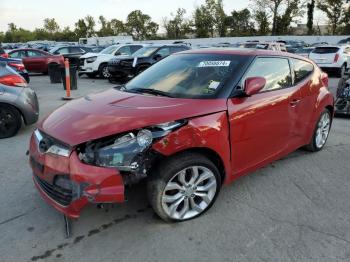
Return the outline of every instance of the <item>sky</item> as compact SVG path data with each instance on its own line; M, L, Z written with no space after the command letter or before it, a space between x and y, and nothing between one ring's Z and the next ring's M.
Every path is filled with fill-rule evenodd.
M87 14L91 15L97 20L98 16L102 15L108 19L116 18L125 21L128 14L132 11L138 9L152 17L153 21L162 24L162 18L167 17L179 7L187 9L187 16L191 16L195 8L205 2L204 0L45 0L24 0L8 1L0 0L0 31L6 31L8 28L8 23L14 22L18 26L30 30L43 26L43 20L46 18L55 18L61 28L68 26L74 29L74 23L80 18L84 18ZM233 9L238 10L245 8L250 4L250 0L223 0L225 13L230 13Z

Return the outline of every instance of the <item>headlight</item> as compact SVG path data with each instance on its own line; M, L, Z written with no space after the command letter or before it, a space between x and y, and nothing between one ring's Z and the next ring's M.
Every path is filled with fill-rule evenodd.
M95 60L96 62L97 56L95 56L93 57L87 58L86 61L88 63L93 63Z
M103 167L115 167L122 171L134 171L138 169L141 163L143 165L143 159L147 149L151 146L154 139L162 137L168 134L173 130L185 124L185 121L177 121L173 122L169 122L132 132L112 138L95 141L87 143L80 151L79 155L81 160L86 163Z

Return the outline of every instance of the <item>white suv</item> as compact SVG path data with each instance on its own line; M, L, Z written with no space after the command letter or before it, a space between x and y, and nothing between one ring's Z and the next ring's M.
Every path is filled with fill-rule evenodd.
M79 70L79 75L85 74L90 77L94 77L98 75L103 78L108 78L110 74L109 74L107 65L108 61L116 56L123 56L121 55L129 56L144 46L140 44L125 44L123 45L113 45L108 47L104 49L99 53L88 53L80 57Z
M325 46L318 46L309 54L309 58L313 60L322 70L327 71L332 71L336 73L337 77L343 77L349 65L350 57L350 46L335 46L327 45Z

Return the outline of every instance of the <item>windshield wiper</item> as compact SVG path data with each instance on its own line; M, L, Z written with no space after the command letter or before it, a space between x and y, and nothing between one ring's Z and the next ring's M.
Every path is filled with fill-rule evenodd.
M154 89L142 88L131 88L133 89L128 89L126 90L132 92L134 91L140 93L145 93L159 96L172 97L173 97L172 95L166 92Z

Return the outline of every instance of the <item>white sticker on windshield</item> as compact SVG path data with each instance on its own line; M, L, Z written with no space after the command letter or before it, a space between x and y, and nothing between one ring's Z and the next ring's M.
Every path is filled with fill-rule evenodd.
M221 83L213 80L212 80L209 85L208 88L211 89L216 90L220 84Z
M199 63L198 67L227 67L229 66L231 61L203 61Z
M134 57L134 58L133 62L132 67L135 67L137 63L137 57Z

